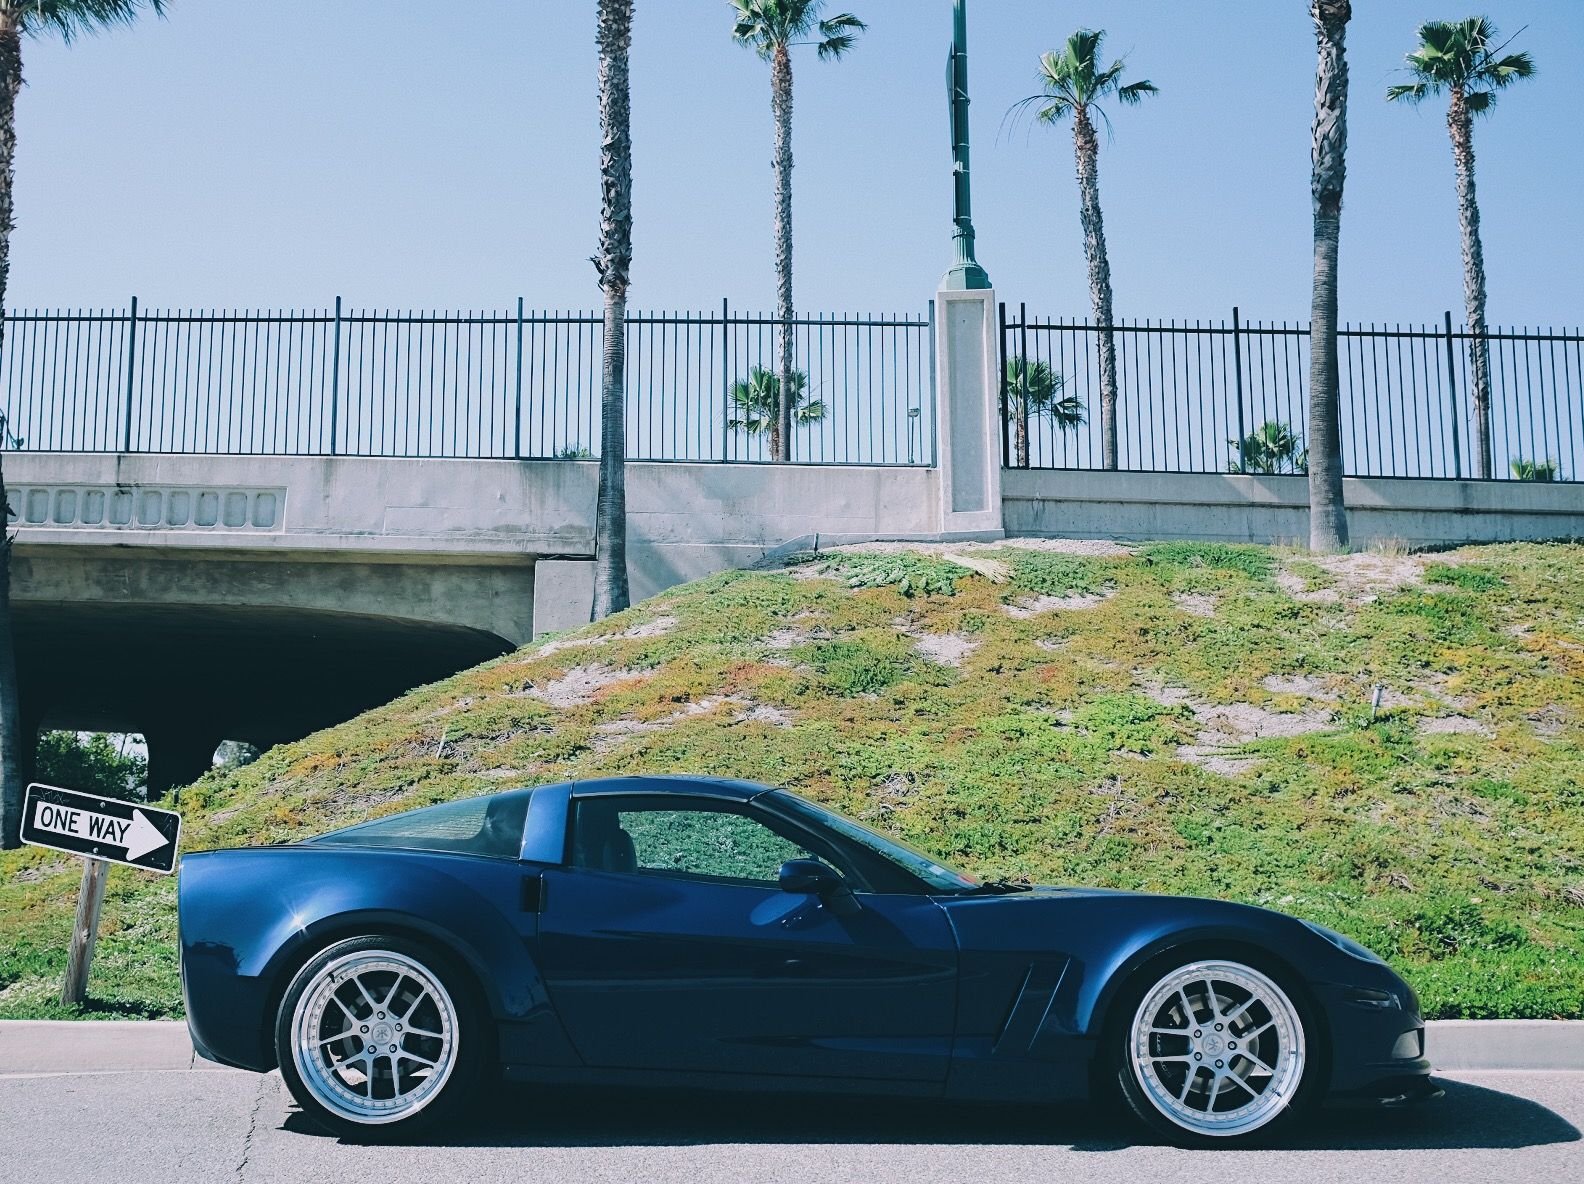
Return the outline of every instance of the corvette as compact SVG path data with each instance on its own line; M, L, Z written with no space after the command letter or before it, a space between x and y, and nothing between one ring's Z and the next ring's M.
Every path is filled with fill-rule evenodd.
M1274 1139L1323 1101L1398 1105L1436 1096L1414 992L1374 954L1343 936L1272 911L1212 900L979 881L789 792L743 782L696 777L631 777L538 787L436 805L288 845L197 853L183 858L179 889L183 987L191 1038L203 1057L260 1073L278 1067L302 1110L328 1130L353 1139L394 1138L457 1116L495 1074L518 1081L828 1092L1053 1103L1090 1096L1120 1099L1156 1136L1187 1145L1227 1146Z

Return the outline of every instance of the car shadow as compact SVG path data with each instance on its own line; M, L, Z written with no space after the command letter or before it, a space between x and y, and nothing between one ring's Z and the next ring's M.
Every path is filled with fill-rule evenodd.
M511 1147L679 1147L718 1144L1047 1145L1091 1152L1117 1151L1142 1142L1138 1129L1120 1114L1085 1104L1053 1106L967 1104L936 1100L790 1096L692 1091L503 1086L473 1109L466 1121L437 1138L433 1132L413 1141L428 1146ZM1406 1110L1326 1110L1284 1146L1302 1150L1368 1151L1378 1150L1511 1149L1578 1141L1582 1133L1561 1116L1532 1100L1466 1083L1446 1081L1444 1099ZM323 1132L294 1108L283 1123L287 1131L322 1136Z

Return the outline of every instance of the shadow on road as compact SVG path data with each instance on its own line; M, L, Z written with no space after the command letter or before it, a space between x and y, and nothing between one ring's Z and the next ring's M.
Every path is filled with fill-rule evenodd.
M671 1147L724 1144L1052 1145L1093 1152L1120 1150L1140 1141L1137 1129L1119 1114L1080 1104L1063 1107L997 1106L924 1100L786 1097L770 1095L507 1086L481 1105L464 1125L444 1137L426 1136L426 1145L485 1147ZM1327 1111L1288 1145L1296 1149L1328 1151L1510 1149L1578 1141L1581 1132L1554 1111L1527 1099L1465 1083L1447 1081L1445 1099L1405 1111ZM318 1128L294 1109L284 1123L290 1132L322 1136Z

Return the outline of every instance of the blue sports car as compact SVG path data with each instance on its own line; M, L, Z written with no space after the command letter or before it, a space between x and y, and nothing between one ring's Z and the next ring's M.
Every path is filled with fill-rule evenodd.
M1324 1100L1399 1104L1435 1096L1416 996L1377 956L1342 935L1273 912L1210 900L978 881L789 792L714 778L631 777L524 789L418 809L291 845L200 853L184 858L179 879L182 974L190 1035L205 1058L263 1073L278 1066L303 1111L336 1134L363 1139L396 1137L456 1115L494 1073L521 1081L749 1088L1031 1102L1118 1095L1156 1135L1181 1143L1224 1146L1271 1138Z

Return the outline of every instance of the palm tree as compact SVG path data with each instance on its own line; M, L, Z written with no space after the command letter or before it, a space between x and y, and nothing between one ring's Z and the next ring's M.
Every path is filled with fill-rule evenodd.
M1233 473L1271 475L1284 474L1300 474L1309 469L1309 454L1290 425L1279 421L1268 421L1241 441L1228 440L1232 453L1228 471Z
M162 14L166 0L0 0L0 353L4 347L4 307L9 274L9 237L14 225L14 159L16 143L15 102L23 82L22 38L53 33L68 41L79 34L133 21L144 7ZM18 845L24 769L31 759L30 744L37 741L22 734L9 594L11 540L5 518L6 493L3 472L0 468L0 850ZM0 412L0 437L5 436L4 415Z
M1081 204L1080 211L1092 306L1099 337L1102 464L1107 469L1117 469L1117 372L1113 317L1113 290L1099 194L1096 116L1110 128L1109 118L1100 104L1111 97L1130 107L1159 91L1149 80L1123 83L1124 60L1119 59L1102 69L1100 63L1105 32L1083 29L1069 37L1064 50L1047 52L1040 60L1041 92L1018 106L1036 105L1039 121L1054 125L1071 115Z
M770 63L775 139L773 166L776 196L774 224L778 307L781 390L794 390L795 353L793 284L792 125L794 103L791 48L813 43L821 60L838 60L854 47L858 35L868 27L849 12L822 19L823 0L731 0L737 12L732 38ZM773 459L783 462L791 460L792 404L784 400L778 409L779 429L774 438Z
M1067 379L1043 361L1029 361L1020 355L1007 360L1005 412L1015 423L1015 461L1018 468L1029 468L1029 427L1031 419L1047 415L1061 432L1074 431L1086 421L1082 402L1075 396L1064 394Z
M1308 465L1310 508L1310 549L1326 553L1346 551L1350 538L1344 501L1339 409L1340 389L1338 334L1338 273L1342 204L1346 170L1346 115L1348 71L1345 49L1346 27L1352 16L1350 0L1311 0L1318 50L1311 178L1314 252L1312 299L1309 432L1314 454ZM1265 424L1263 430L1287 425ZM1285 444L1286 438L1263 442Z
M1405 59L1414 82L1388 88L1387 100L1417 103L1443 93L1449 94L1448 125L1453 151L1459 209L1467 318L1473 341L1471 395L1475 419L1475 477L1492 477L1490 348L1487 340L1486 281L1475 180L1472 117L1492 111L1499 90L1535 74L1535 64L1528 53L1508 54L1489 18L1473 17L1457 22L1430 21L1419 28L1419 47Z
M780 397L781 379L777 374L761 367L753 367L747 379L734 383L730 391L730 398L738 414L727 422L730 429L758 436L769 435L771 456L781 453L782 438L782 408L789 408L794 422L798 426L822 422L828 411L823 401L806 402L807 374L795 370L792 376L791 398L783 402Z
M602 195L599 255L594 259L604 296L600 465L596 512L595 581L591 620L601 620L630 606L630 596L626 556L625 425L625 349L627 302L632 256L632 145L630 121L630 55L634 8L634 0L599 0L597 15L598 82L601 131L601 173Z

